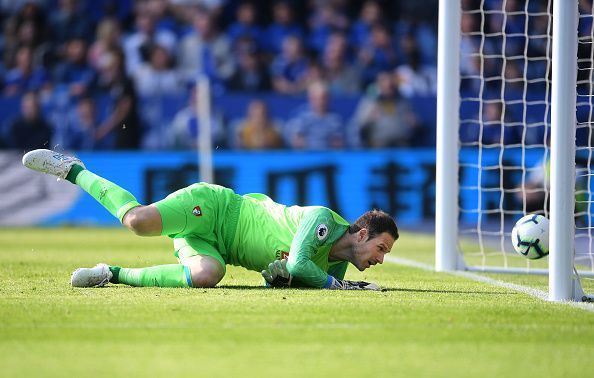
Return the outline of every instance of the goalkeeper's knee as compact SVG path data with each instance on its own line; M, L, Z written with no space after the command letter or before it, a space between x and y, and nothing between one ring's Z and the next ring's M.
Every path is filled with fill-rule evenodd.
M216 259L210 256L198 255L185 259L184 263L190 270L191 279L193 287L198 288L204 288L215 287L222 279L225 273L224 267L222 267L220 262Z

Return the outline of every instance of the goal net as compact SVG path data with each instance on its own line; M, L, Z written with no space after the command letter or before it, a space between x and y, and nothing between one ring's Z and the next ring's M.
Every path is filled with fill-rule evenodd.
M593 98L592 1L567 1L555 8L562 22L553 23L553 2L549 0L484 0L480 1L442 1L440 8L437 175L438 179L436 270L461 269L508 273L551 274L549 297L554 300L581 299L581 287L573 271L574 264L582 277L593 276L594 268L590 185L591 181ZM541 214L551 219L551 257L539 260L528 260L514 252L510 235L515 222L525 214ZM553 53L553 42L558 43L557 54ZM574 11L575 23L570 21Z

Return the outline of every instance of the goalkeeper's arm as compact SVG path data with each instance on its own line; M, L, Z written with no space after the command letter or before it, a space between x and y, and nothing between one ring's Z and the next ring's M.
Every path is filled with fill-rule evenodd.
M269 264L268 269L262 271L262 275L266 281L266 285L272 287L279 287L283 288L292 287L308 287L308 285L304 285L297 279L293 279L287 268L287 259L277 260ZM327 275L327 284L324 288L335 290L379 290L380 288L375 284L362 281L353 281L338 279L330 275Z
M365 285L351 285L347 284L341 285L343 276L346 269L346 265L341 269L333 269L334 276L329 274L323 270L312 261L312 257L325 245L331 235L341 234L345 231L333 218L332 213L327 209L321 208L309 212L301 221L291 244L290 252L286 266L288 272L295 280L304 285L310 287L334 289L364 289L369 287ZM318 234L318 230L321 226L325 231L322 235Z

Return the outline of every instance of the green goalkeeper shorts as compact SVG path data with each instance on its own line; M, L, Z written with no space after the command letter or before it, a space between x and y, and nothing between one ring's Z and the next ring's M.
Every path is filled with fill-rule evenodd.
M215 185L203 183L198 183L179 190L169 195L164 199L155 203L162 220L162 234L174 238L175 254L180 260L194 255L206 255L214 257L225 267L227 252L233 241L237 225L242 198L230 189Z

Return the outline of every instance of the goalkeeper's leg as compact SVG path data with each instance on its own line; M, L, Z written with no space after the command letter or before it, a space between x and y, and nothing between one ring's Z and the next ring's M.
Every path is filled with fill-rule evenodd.
M170 194L167 198L149 206L142 206L130 192L86 169L83 163L77 158L46 149L39 149L28 152L23 158L23 164L28 168L65 179L79 186L94 198L124 225L137 234L143 236L167 235L172 237L183 236L190 234L199 235L212 241L216 239L214 235L218 209L217 195L208 186L197 184Z
M79 268L72 274L71 283L73 287L90 287L103 286L109 282L125 284L132 286L153 287L215 287L225 274L225 261L221 255L214 246L199 237L190 236L188 237L174 239L174 255L178 258L179 264L162 265L144 268L124 268L117 266L109 266L105 264L99 264L92 268Z
M183 264L178 264L162 265L145 268L122 268L115 266L109 266L112 276L109 282L145 287L167 287L184 288L193 287L197 288L214 287L221 280L224 275L224 270L216 259L210 256L202 255L196 255L183 260Z
M161 235L162 227L162 220L159 212L154 205L142 206L130 192L86 169L83 163L77 158L46 149L38 149L25 154L23 158L23 164L30 169L57 176L79 186L94 198L123 224L138 235L147 236ZM176 226L180 222L171 222Z
M203 287L214 287L223 278L224 270L216 259L210 256L197 255L186 259L183 264L175 264L161 265L143 268L126 268L104 264L99 264L91 268L80 268L74 271L71 278L71 286L76 287L98 287L106 285L108 282L139 287L157 287L180 288Z

